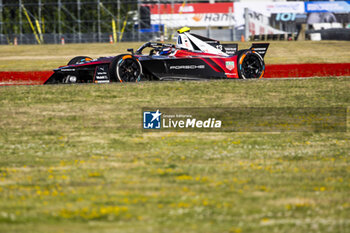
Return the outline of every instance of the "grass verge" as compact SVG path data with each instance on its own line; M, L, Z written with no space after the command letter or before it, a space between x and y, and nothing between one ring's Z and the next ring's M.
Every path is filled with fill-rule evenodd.
M185 82L163 82L131 84L93 85L20 86L0 87L0 232L36 232L216 232L340 232L345 232L349 229L350 201L349 197L350 187L349 133L141 133L141 108L145 106L167 107L318 107L349 106L350 78L318 78L318 79Z

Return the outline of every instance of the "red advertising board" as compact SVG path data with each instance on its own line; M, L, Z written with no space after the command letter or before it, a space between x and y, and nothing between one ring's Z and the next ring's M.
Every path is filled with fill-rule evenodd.
M195 3L191 4L173 4L173 8L171 4L145 4L141 6L148 6L150 9L151 14L195 14L216 13L228 13L230 12L230 8L232 8L232 13L233 11L233 3L212 3L214 4L208 3Z

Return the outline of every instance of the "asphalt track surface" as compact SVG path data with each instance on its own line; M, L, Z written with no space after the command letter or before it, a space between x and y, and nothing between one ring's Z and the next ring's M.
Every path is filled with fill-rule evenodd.
M266 65L264 79L269 78L298 78L321 77L350 76L350 63L313 63L311 64L278 64ZM17 72L7 71L1 72L0 70L0 86L15 85L42 85L53 73L53 71L33 71Z

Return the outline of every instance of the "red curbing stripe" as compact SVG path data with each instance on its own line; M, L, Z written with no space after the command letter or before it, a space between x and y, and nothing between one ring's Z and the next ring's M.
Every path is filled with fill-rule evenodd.
M9 85L42 85L53 73L53 71L41 71L15 72L9 71L7 72L0 72L0 86Z
M266 68L264 78L280 78L301 77L310 77L341 76L350 76L350 63L313 63L311 64L276 64L266 65Z
M313 63L311 64L276 64L266 65L266 68L264 78L280 78L303 77L310 77L341 76L350 76L350 63ZM42 85L53 73L53 71L36 71L18 72L6 71L4 72L0 72L0 86L9 85Z

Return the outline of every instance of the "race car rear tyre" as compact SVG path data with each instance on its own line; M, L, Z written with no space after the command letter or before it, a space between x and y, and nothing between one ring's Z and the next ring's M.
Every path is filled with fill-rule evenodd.
M69 61L67 65L71 65L86 61L92 60L92 58L85 56L78 56L76 57L75 57Z
M138 59L133 56L129 54L126 54L118 56L112 60L110 67L110 76L112 81L127 82L136 82L140 81L142 74L142 67Z
M245 50L238 54L238 72L239 78L244 79L253 79L262 78L264 74L265 70L265 66L264 61L260 54L252 50Z

